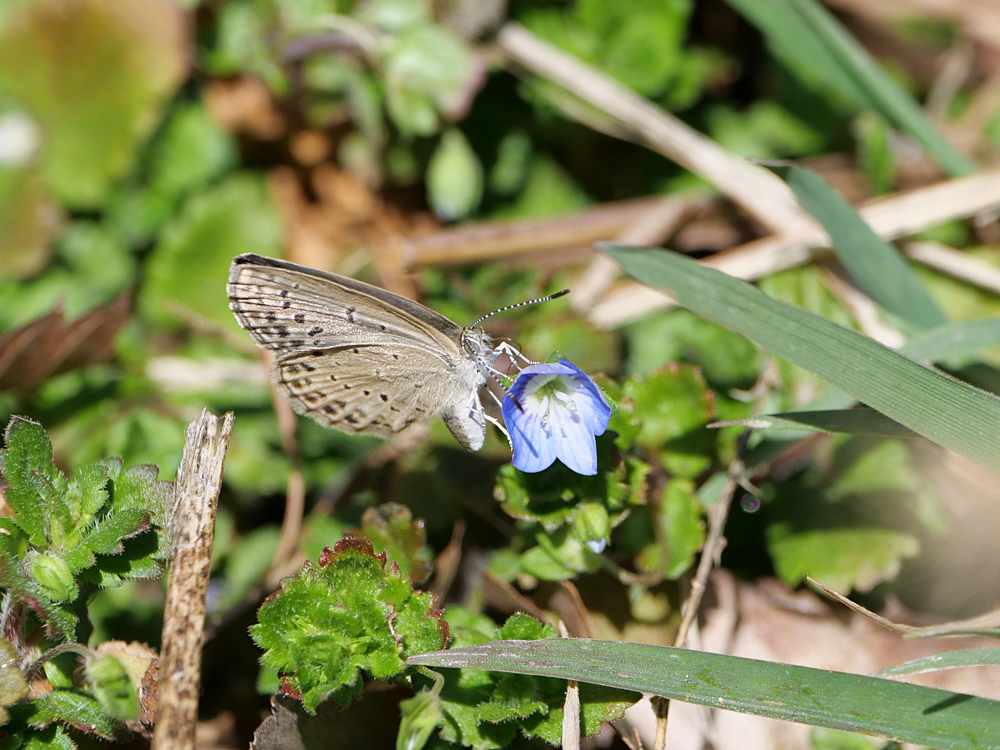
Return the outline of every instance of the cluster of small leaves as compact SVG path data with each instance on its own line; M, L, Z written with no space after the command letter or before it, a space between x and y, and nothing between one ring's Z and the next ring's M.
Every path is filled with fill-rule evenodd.
M414 592L409 578L383 553L376 555L369 539L349 535L321 555L318 567L308 563L296 576L283 580L281 588L262 605L250 635L265 652L261 663L280 672L283 692L299 698L311 714L323 700L332 699L342 706L362 694L362 672L375 679L392 679L404 674L407 655L439 649L448 643L448 627L434 607L433 594Z
M81 595L81 587L96 586L103 588L119 586L125 579L147 579L159 576L168 541L165 519L171 494L169 483L156 481L156 467L142 466L124 468L121 459L112 458L82 468L69 478L53 464L51 441L41 425L15 416L5 431L5 448L0 454L0 471L10 484L3 494L14 515L0 519L0 585L35 612L51 636L72 640L80 618L72 606Z
M650 466L635 457L619 455L609 434L598 438L598 470L595 476L581 476L557 462L541 473L522 473L509 464L500 468L494 495L506 513L522 522L521 531L536 543L520 556L520 571L547 580L563 580L584 572L592 572L600 566L599 557L590 547L601 548L610 538L612 529L620 524L634 507L645 503L646 479Z
M289 93L294 64L307 120L314 128L340 124L346 111L358 129L340 144L340 161L372 182L411 180L416 169L415 156L406 148L393 148L396 133L404 140L441 134L441 142L427 164L429 196L436 209L445 219L465 216L477 207L482 190L483 170L463 134L449 125L464 115L485 77L484 64L464 36L476 31L451 22L446 13L436 20L429 4L420 0L378 0L364 3L322 2L305 5L294 0L230 0L219 7L214 44L202 51L203 62L212 73L224 76L246 71L261 76L279 96Z
M71 748L76 746L64 728L72 728L107 739L121 738L141 729L139 690L149 679L156 652L142 645L108 641L95 650L73 643L85 612L83 607L86 591L119 586L124 580L159 577L168 542L165 521L171 496L169 483L157 481L156 467L141 466L126 468L116 457L92 464L67 477L54 464L50 439L41 425L15 416L5 430L5 447L0 453L0 472L9 484L2 494L12 514L0 520L0 586L3 590L0 629L7 637L0 640L0 717L10 737L48 747ZM30 680L35 686L30 700L27 686ZM36 633L41 624L47 639ZM82 670L75 669L82 657Z
M481 750L508 747L520 733L556 745L560 743L567 685L564 680L467 669L446 671L444 688L440 691L442 719L440 736L447 741ZM555 631L526 614L514 614L498 629L487 619L460 608L449 609L447 616L454 633L452 647L471 646L498 640L534 640L556 637ZM588 736L597 733L601 722L620 719L626 708L638 699L637 693L581 683L580 692L582 734Z

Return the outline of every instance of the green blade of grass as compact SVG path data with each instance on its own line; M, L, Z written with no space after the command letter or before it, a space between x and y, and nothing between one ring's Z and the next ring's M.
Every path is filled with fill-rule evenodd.
M814 0L772 0L763 3L758 0L727 0L743 15L760 29L777 55L787 61L792 68L809 79L818 80L850 101L860 109L874 109L914 138L953 176L967 175L977 171L975 165L951 147L924 116L918 104L879 66L830 13Z
M944 652L912 660L880 670L872 676L885 677L919 674L949 669L981 666L1000 665L1000 648L994 647L963 649Z
M949 323L920 332L912 337L900 347L900 351L910 357L922 361L938 361L948 356L973 354L980 349L1000 346L1000 317L994 317L954 323Z
M407 659L409 665L482 669L519 674L547 676L646 692L686 702L746 713L892 738L917 744L949 749L1000 748L1000 702L992 700L872 677L645 644L585 639L549 639L530 641L500 641L419 655Z
M767 429L820 432L833 432L899 438L918 438L917 434L895 421L876 411L869 409L842 409L793 412L789 412L723 421L708 426L713 427L743 426L755 429Z
M672 252L606 246L604 250L621 263L627 273L642 282L667 289L675 295L681 304L695 313L750 338L760 346L820 376L847 393L917 433L994 471L1000 466L1000 398L932 370L860 334L840 326L820 316L769 297L752 286Z
M789 186L804 209L817 220L830 237L834 252L861 288L880 305L914 326L923 329L939 326L947 321L905 258L891 245L879 237L847 202L822 179L814 173L793 165L781 165L771 167Z

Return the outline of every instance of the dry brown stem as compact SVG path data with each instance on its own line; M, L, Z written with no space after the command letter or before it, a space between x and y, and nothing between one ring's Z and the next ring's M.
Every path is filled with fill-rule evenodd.
M189 424L185 434L185 446L175 483L174 502L170 521L171 553L158 685L159 705L153 747L157 750L190 750L194 748L207 594L217 501L221 487L223 464L230 440L234 415L230 411L220 420L205 409L199 418Z

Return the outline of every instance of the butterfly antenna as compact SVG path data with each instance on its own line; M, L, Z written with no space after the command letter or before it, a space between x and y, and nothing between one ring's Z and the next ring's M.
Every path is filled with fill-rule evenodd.
M566 295L571 291L568 288L563 290L543 297L517 303L500 308L483 316L472 324L469 328L474 328L478 326L483 322L493 316L506 311L517 308L538 303L550 301Z

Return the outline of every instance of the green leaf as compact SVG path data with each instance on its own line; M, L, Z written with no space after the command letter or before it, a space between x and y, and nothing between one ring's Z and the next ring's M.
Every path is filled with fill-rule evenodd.
M912 660L873 672L873 676L884 677L919 674L950 669L979 666L1000 665L1000 648L994 647L976 648L952 650Z
M405 671L404 657L431 644L446 644L448 629L433 606L433 595L414 592L409 581L394 564L387 566L385 554L376 556L368 539L349 536L337 543L333 550L325 550L318 567L307 564L297 576L284 579L281 589L267 600L258 613L259 623L251 628L252 639L265 651L261 663L279 670L301 695L304 708L313 714L320 702L331 696L341 706L361 695L361 671L376 679L388 679Z
M469 77L475 69L468 49L463 42L442 27L432 24L418 24L392 37L385 52L383 60L388 113L403 133L412 136L429 135L438 128L439 113L449 113L458 106Z
M774 523L767 528L768 549L774 561L777 573L788 585L795 586L810 576L837 591L870 591L876 584L895 577L903 558L916 556L920 548L919 542L911 534L887 528L815 528L799 531L784 523Z
M710 384L728 386L747 386L756 380L760 366L760 351L745 338L682 309L674 309L653 315L628 326L624 331L629 343L627 367L631 373L642 375L660 367L667 361L681 361L697 365Z
M233 137L218 128L201 102L187 102L176 107L150 147L148 170L150 174L148 189L154 193L174 200L183 195L206 186L213 180L235 166L238 158L236 145Z
M484 750L510 746L519 727L526 734L540 737L552 744L558 744L560 739L566 688L563 681L528 677L515 677L478 670L463 670L445 674L445 685L441 692L444 717L440 736L445 740ZM601 722L620 718L626 707L635 701L636 695L627 692L588 685L580 685L582 733L587 737L599 731ZM510 617L492 637L505 639L515 637L533 642L537 639L554 639L554 630L522 612ZM455 643L459 646L483 643L491 637L458 628Z
M635 562L640 571L650 573L660 571L667 579L676 580L691 567L705 537L702 508L692 481L678 478L669 482L659 500L637 511L625 524L626 546L640 547ZM653 534L653 522L659 524L659 535ZM651 514L656 521L650 521Z
M5 740L0 741L0 750L77 750L77 745L65 732L62 727L56 724L52 724L40 730L29 729L19 733L15 736L10 736Z
M139 703L137 691L123 665L115 656L108 654L87 662L85 668L87 681L94 695L104 710L117 719L124 720L136 719L139 713Z
M500 468L494 494L506 514L518 519L538 523L550 534L564 524L571 523L584 503L595 502L605 506L614 527L623 518L629 507L643 502L643 480L649 470L648 465L636 459L623 460L617 455L608 432L597 438L598 468L595 476L584 476L577 474L558 462L544 471L536 473L526 473L516 470L510 463Z
M438 216L445 221L452 221L466 217L477 208L482 198L484 177L482 165L461 131L451 128L444 132L427 168L427 186L430 202Z
M857 109L874 109L920 142L948 173L954 176L966 175L976 171L976 166L950 147L924 116L918 104L892 80L827 10L814 0L775 0L766 4L750 0L729 0L730 4L759 28L777 55L788 62L791 68L811 82L815 82L849 100Z
M785 583L795 586L809 575L840 591L859 590L868 591L877 584L895 578L903 559L914 556L921 549L913 530L922 526L933 528L936 524L934 516L922 503L924 495L906 445L900 441L854 439L839 441L830 461L790 477L766 494L761 510L767 525L767 545L776 570Z
M8 639L0 638L0 709L4 709L21 700L29 692L29 687L24 675L20 668L20 658Z
M136 145L152 130L162 103L173 94L186 72L185 17L175 4L162 0L139 4L81 0L69 3L58 0L45 0L15 6L0 29L0 90L25 103L46 135L41 154L42 168L51 187L64 203L80 208L97 206L110 182L128 170Z
M520 557L520 568L523 572L543 580L565 580L585 572L595 572L600 566L599 556L590 550L571 528L564 526L550 533L540 530L535 535L536 546L529 549Z
M916 334L900 347L900 352L915 360L936 362L951 356L972 354L983 348L1000 346L1000 317L994 317L968 321L944 324Z
M957 693L876 678L718 654L624 642L583 639L549 639L537 641L503 641L409 657L408 664L549 676L646 692L691 703L769 717L887 737L923 745L956 750L1000 747L1000 729L995 718L1000 714L1000 702Z
M104 518L99 525L93 526L81 540L81 544L86 546L89 551L95 554L107 555L120 554L124 548L124 541L149 529L151 525L149 512L138 508L124 508L115 511Z
M53 485L64 484L65 480L53 463L51 441L41 425L21 417L12 417L5 431L5 448L0 453L0 471L11 486L3 491L6 502L14 512L14 521L28 536L31 544L45 549L48 545L47 537L49 514L46 498L51 500L54 494Z
M993 470L1000 464L1000 399L927 368L855 332L843 328L819 316L772 299L744 283L674 253L611 247L607 250L636 279L669 289L686 308L744 335L774 353L818 375L858 399L923 436Z
M165 228L148 261L146 286L139 302L148 316L161 323L176 325L178 308L195 313L217 323L236 325L224 294L218 291L224 288L230 263L235 255L245 252L274 256L280 252L281 228L263 179L245 174L235 174L223 182L195 195L184 207L179 216Z
M58 232L60 222L52 219L59 216L59 211L51 202L42 176L37 166L33 164L26 166L0 165L0 265L8 278L31 278L44 268L50 257L49 245Z
M426 535L425 524L422 519L414 519L409 508L394 502L389 502L365 510L362 516L362 532L372 543L377 552L385 552L389 560L398 565L403 574L407 575L413 583L420 584L426 581L430 574L433 561L432 551L426 545Z
M59 557L47 554L30 557L29 568L32 577L39 585L47 597L58 602L66 602L75 600L78 594L78 589L73 577L73 573L66 561Z
M910 266L896 249L877 235L848 203L815 173L793 165L782 165L771 167L789 186L802 206L818 221L830 236L834 251L854 279L865 292L883 307L917 328L930 328L948 322Z
M853 124L853 133L857 144L858 162L866 177L873 193L877 195L887 193L891 190L895 181L896 165L891 145L892 133L886 120L874 112L868 111L859 114Z
M851 409L789 412L716 422L713 427L743 426L755 429L769 429L798 431L833 432L901 438L918 438L917 434L882 414L870 409L857 408Z
M419 750L424 747L431 734L437 727L441 719L441 702L439 691L427 690L421 690L412 698L400 702L401 720L396 745L396 750Z
M623 384L619 404L621 409L611 417L609 428L621 434L616 444L623 450L629 447L632 443L656 452L666 469L676 476L694 477L708 468L715 454L715 434L702 428L714 417L715 398L697 367L670 361L645 377L632 376Z
M30 725L39 728L54 721L62 722L89 734L108 740L123 739L128 733L120 722L105 710L97 700L78 689L56 689L32 702L32 711L29 721Z

